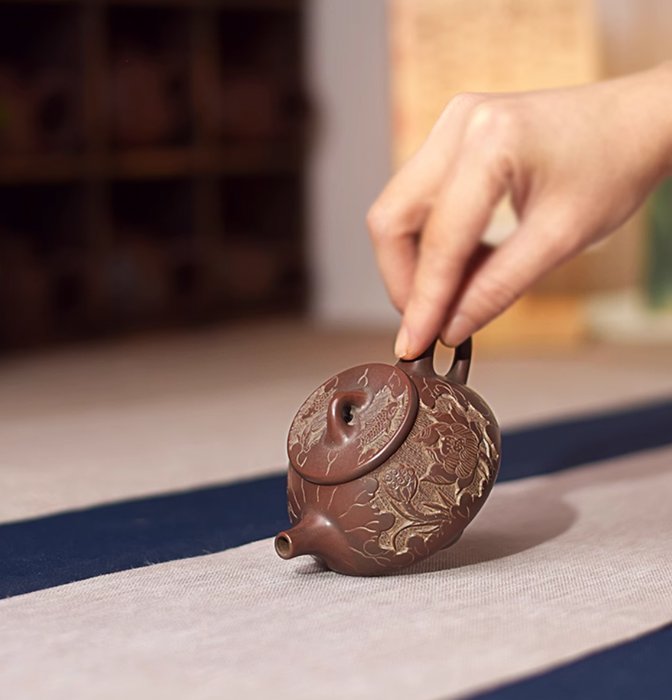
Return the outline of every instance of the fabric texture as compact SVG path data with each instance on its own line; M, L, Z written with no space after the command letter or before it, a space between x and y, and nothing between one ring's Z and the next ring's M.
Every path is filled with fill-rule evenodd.
M604 698L611 700L638 700L642 698L649 700L668 700L670 695L670 683L672 679L669 663L672 652L672 625L631 641L614 646L551 670L472 697L475 700L544 700L594 700Z

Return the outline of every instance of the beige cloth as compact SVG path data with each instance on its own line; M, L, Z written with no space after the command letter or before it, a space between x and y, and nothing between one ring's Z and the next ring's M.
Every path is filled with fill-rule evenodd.
M126 571L0 602L0 685L3 697L29 700L118 699L197 700L231 698L290 700L431 700L453 698L531 674L634 637L672 621L672 449L668 448L552 475L499 485L479 516L456 546L408 574L376 579L349 578L321 570L309 560L280 561L268 540L218 554Z

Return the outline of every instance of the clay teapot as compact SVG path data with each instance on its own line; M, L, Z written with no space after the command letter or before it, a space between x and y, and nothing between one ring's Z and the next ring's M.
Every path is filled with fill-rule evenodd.
M471 338L456 348L451 368L445 377L434 372L433 359L435 343L415 361L400 360L395 366L383 364L361 365L338 374L318 388L302 405L292 423L288 438L288 510L293 527L275 536L275 550L284 559L310 554L336 572L353 575L376 575L395 571L420 561L455 543L481 508L497 477L501 451L500 435L496 419L485 401L466 385L471 359Z

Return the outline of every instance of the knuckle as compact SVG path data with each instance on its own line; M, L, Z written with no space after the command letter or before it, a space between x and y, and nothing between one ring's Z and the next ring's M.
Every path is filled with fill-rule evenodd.
M556 217L557 224L549 229L543 243L552 264L559 264L577 253L584 247L585 235L585 222L581 221L572 211L567 211L562 215Z
M551 264L555 264L563 260L567 257L571 255L576 245L573 235L569 232L565 233L564 230L562 234L555 232L547 236L544 242L547 255Z
M470 308L469 307L465 308L460 307L459 312L460 317L463 319L465 326L477 329L481 329L488 319L486 315L482 313L479 314L476 309Z
M424 235L422 242L422 269L425 275L434 279L440 279L450 274L461 261L456 244L455 240L441 231L435 231L430 235Z
M474 92L461 92L452 97L446 107L446 111L450 111L454 112L456 111L471 110L484 99L482 94Z
M422 257L427 269L448 274L455 273L459 268L463 267L472 251L472 245L469 237L461 235L459 231L449 229L447 223L434 220L429 223L421 238Z
M422 261L427 269L432 269L437 267L438 263L446 254L446 237L443 229L437 229L435 224L424 233L421 240L422 256Z
M389 297L392 304L398 312L403 314L406 308L407 296L400 293L394 290L389 291Z
M438 310L441 310L442 304L442 288L440 284L432 283L428 284L426 279L425 283L418 285L414 291L413 299L415 311L422 310L423 313L433 313Z
M396 227L394 215L388 206L383 203L377 202L369 210L366 217L366 224L371 238L375 241L382 241L391 238Z
M522 292L507 279L501 276L488 275L479 280L472 290L472 299L475 307L482 310L482 315L493 317L501 313L512 304L520 297Z
M516 136L519 130L520 119L517 110L505 101L493 100L487 100L477 105L473 110L469 118L465 135L465 139L477 147L507 146Z
M465 116L479 104L484 100L484 95L480 93L470 92L463 92L457 94L450 99L437 121L435 128L438 128L446 122L451 120L455 117L461 115Z

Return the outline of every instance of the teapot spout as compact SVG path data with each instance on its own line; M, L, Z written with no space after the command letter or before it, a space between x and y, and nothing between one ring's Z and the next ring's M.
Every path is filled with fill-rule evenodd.
M278 534L275 539L275 550L282 559L291 559L298 556L307 555L322 556L326 545L327 548L335 533L331 522L323 515L309 511L295 526Z
M297 539L300 541L300 536L297 538L296 528L289 529L291 530L281 532L276 536L274 544L276 552L282 559L291 559L299 555L299 550L302 549L297 543Z

